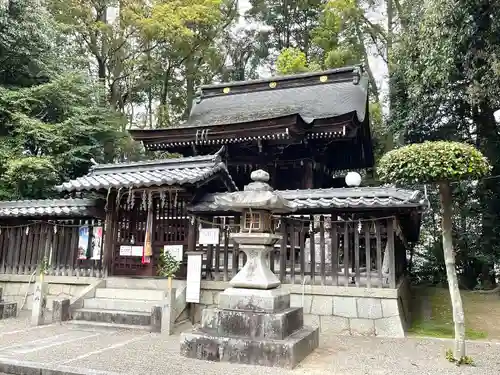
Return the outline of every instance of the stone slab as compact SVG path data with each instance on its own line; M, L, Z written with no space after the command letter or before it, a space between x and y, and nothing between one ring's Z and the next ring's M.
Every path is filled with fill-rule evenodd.
M102 310L82 309L78 309L73 312L73 319L78 320L82 320L96 322L114 323L121 324L132 325L151 326L151 314L140 313L136 312L128 312L120 311Z
M229 288L219 294L219 308L224 309L249 311L264 312L278 312L290 308L290 293L281 287L273 289L268 290Z
M374 298L357 298L357 307L358 317L361 318L374 319L378 319L383 317L382 311L381 300Z
M4 319L16 317L17 315L17 302L0 302L0 319Z
M118 375L121 373L114 372L95 370L94 369L78 368L61 365L53 365L42 363L38 364L33 362L21 361L6 359L2 359L0 362L0 373L19 375Z
M195 359L213 361L287 368L292 369L301 361L316 349L319 344L319 328L304 327L284 340L261 340L246 338L212 336L196 329L190 332L182 333L180 338L181 344L180 352L182 356Z
M399 316L394 316L375 320L374 322L375 330L375 335L380 337L401 338L405 337L405 333L403 327L403 325Z
M275 339L280 340L284 339L303 326L303 312L302 308L292 308L276 313L267 313L248 311L224 310L213 308L207 308L203 310L202 319L201 330L207 333L220 336L240 336L249 338L268 339Z

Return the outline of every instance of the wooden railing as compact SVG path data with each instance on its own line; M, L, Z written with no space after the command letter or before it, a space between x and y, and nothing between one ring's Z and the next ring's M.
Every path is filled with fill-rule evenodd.
M404 246L395 246L400 243L396 234L394 218L342 221L327 215L288 217L278 218L275 223L275 232L282 235L283 240L275 246L269 257L270 268L280 279L281 283L367 287L371 288L396 287L397 280L405 270L406 255ZM238 217L215 217L210 219L200 217L199 222L203 228L216 227L220 228L220 242L215 245L197 245L196 250L204 252L205 267L203 274L204 279L229 281L243 266L246 260L245 255L230 239L230 233L238 230Z
M103 224L99 219L80 220L38 221L30 221L6 224L2 222L2 229L0 229L0 273L8 274L29 275L34 274L40 267L44 258L47 262L47 274L58 276L93 276L98 277L102 276L102 247L98 259L90 259L92 254L86 259L79 259L78 253L79 239L79 226L89 226L89 249L92 241L93 226L102 226Z

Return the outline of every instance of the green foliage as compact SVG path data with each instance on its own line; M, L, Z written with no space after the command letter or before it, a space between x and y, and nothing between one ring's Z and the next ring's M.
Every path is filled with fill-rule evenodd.
M286 48L296 48L301 51L308 57L312 54L314 47L312 41L312 32L319 23L319 17L326 0L290 0L286 1L278 0L250 0L251 7L245 15L248 22L263 25L256 41L261 45L261 50L267 50L267 56L263 56L264 62L273 62L276 55Z
M103 90L99 85L94 85L81 73L64 71L64 67L50 68L57 66L58 61L50 44L56 45L56 30L54 21L45 9L25 1L23 6L16 6L14 14L3 15L3 30L11 39L0 39L0 49L9 49L9 56L16 56L23 61L22 65L9 64L9 72L0 76L0 199L43 198L50 196L54 185L64 179L80 176L87 172L92 158L99 162L110 161L114 159L125 136L117 130L121 127L121 115L112 110L102 96ZM39 20L36 29L36 36L30 34L33 30L33 20ZM26 48L34 50L32 56Z
M49 264L47 257L45 256L41 261L39 267L39 273L40 275L44 275L48 274Z
M6 85L27 86L36 83L45 82L57 66L54 60L45 58L54 53L53 48L55 35L54 30L55 25L46 11L37 5L35 1L23 0L11 0L0 7L0 82Z
M308 71L307 65L307 61L305 53L295 48L287 48L282 50L280 54L277 59L276 65L278 73L282 75L300 73Z
M168 252L163 252L160 256L157 272L158 276L167 277L169 278L174 276L179 269L181 263L178 261Z
M471 356L465 356L459 359L454 358L453 350L448 348L445 354L446 358L449 362L455 363L458 366L463 365L461 364L474 366L474 362Z
M419 144L413 144L390 151L381 158L377 171L380 179L387 182L400 184L425 183L435 183L444 181L476 180L482 178L488 174L491 168L486 158L475 148L467 144L455 142L438 141L436 142L426 142Z

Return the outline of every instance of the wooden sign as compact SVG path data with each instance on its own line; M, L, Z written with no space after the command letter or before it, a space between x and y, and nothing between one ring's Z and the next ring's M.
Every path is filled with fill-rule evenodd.
M183 245L164 245L164 253L169 252L172 257L176 260L180 262L182 262L183 258Z
M220 231L219 228L203 228L199 230L199 238L198 243L202 245L214 245L219 243L219 235Z
M201 284L202 252L187 252L187 270L186 293L186 302L195 303L200 303Z

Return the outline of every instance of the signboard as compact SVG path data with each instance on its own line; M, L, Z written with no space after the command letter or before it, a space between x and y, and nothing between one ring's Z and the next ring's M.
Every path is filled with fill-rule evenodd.
M82 226L79 228L79 232L78 253L78 259L81 260L87 259L87 254L89 246L89 227L87 226Z
M195 303L199 303L200 301L201 283L202 253L188 253L187 273L186 290L186 302Z
M131 256L132 254L132 246L126 246L122 245L121 247L120 245L120 256Z
M201 245L214 245L219 243L219 228L201 228L199 231L199 239L198 243Z
M143 246L131 246L131 256L137 256L142 257L143 255Z
M101 258L101 252L103 240L103 228L100 226L96 226L98 227L93 227L92 242L92 255L91 259L94 260L100 260Z
M164 245L164 253L169 252L172 257L177 261L182 262L183 258L183 245Z

